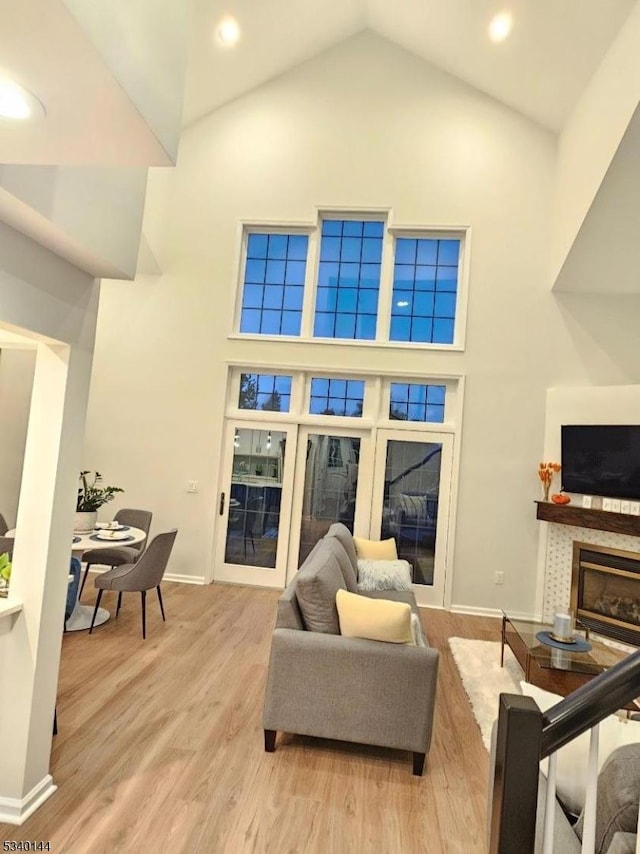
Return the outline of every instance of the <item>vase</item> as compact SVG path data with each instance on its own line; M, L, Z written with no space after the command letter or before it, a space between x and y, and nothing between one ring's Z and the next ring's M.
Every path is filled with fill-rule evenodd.
M549 499L550 484L544 484L543 482L543 501L548 503Z
M74 528L74 532L81 534L91 533L94 529L97 519L97 511L77 511L75 515Z

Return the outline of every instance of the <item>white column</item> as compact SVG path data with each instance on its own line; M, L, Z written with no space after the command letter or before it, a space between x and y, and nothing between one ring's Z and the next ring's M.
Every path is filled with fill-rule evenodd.
M96 320L94 314L82 331L80 346L38 343L32 399L25 451L10 592L24 604L22 612L3 621L0 635L0 820L20 825L55 789L49 770L53 719L56 695L78 471L80 467Z

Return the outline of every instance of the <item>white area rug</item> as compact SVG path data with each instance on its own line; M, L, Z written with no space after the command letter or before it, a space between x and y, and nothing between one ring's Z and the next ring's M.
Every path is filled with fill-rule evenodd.
M500 693L521 693L519 683L524 677L523 672L509 648L505 646L504 667L500 667L500 642L470 640L452 637L449 644L465 690L469 698L474 716L480 728L484 745L489 751L492 725L498 713L498 701Z

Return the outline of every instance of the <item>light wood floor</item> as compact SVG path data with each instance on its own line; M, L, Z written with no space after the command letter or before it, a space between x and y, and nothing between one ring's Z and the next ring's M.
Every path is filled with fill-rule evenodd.
M124 611L90 636L86 631L64 635L58 705L59 735L55 737L51 765L58 790L20 829L0 824L0 840L50 841L52 852L197 852L201 854L268 852L280 854L423 854L483 854L488 759L446 641L449 636L499 639L499 621L424 610L422 619L430 641L442 651L434 735L423 778L413 777L409 753L280 734L275 754L263 753L261 714L264 681L277 592L223 585L205 587L165 584L166 625L150 600L146 643L141 640L139 597L125 594ZM102 603L114 613L115 594L106 593Z

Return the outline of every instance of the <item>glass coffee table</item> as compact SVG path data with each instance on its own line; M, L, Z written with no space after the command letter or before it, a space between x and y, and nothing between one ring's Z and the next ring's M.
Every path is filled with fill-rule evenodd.
M550 624L524 621L512 618L503 612L502 628L501 665L504 665L504 653L505 645L509 647L524 672L526 682L564 697L626 657L628 653L608 646L588 635L588 629L581 628L577 623L577 635L588 640L593 648L587 652L573 651L568 643L563 649L553 648L542 643L536 637L538 632L553 629ZM634 704L628 707L637 710L638 706Z

